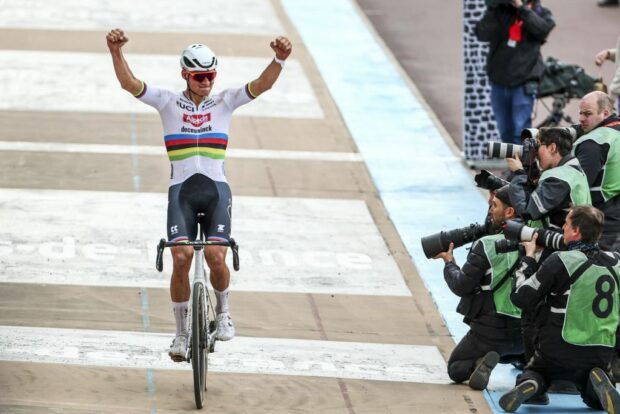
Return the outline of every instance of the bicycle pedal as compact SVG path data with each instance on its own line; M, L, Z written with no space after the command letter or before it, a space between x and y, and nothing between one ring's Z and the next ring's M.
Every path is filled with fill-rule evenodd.
M189 359L185 357L178 355L173 355L169 353L170 358L175 362L185 362L185 361L189 362Z

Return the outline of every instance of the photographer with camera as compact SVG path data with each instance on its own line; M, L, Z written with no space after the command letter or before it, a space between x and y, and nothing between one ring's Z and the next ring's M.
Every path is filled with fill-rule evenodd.
M595 91L584 96L581 101L579 114L581 130L586 133L573 144L573 151L587 177L591 192L592 204L603 212L605 216L602 235L599 242L602 249L620 252L620 119L614 110L614 104L611 98L603 92Z
M537 147L536 156L542 173L535 187L527 174L519 157L507 158L508 168L515 173L509 187L511 202L519 216L525 220L542 220L542 227L560 231L563 224L569 208L574 205L591 204L590 191L586 177L577 160L571 153L572 145L572 136L565 128L540 128L536 140Z
M461 298L456 311L464 316L464 322L470 326L470 330L454 349L448 361L448 374L453 381L459 383L467 380L471 389L482 390L486 388L491 372L502 357L519 355L523 353L520 329L520 310L510 302L511 284L510 279L519 255L517 251L501 254L496 251L495 242L504 238L502 234L486 235L475 241L462 269L455 263L452 252L455 245L451 242L447 251L434 256L445 261L444 277L450 290ZM496 191L490 212L496 232L500 230L504 222L515 217L515 211L510 205L507 185Z
M610 367L617 339L616 334L619 321L618 275L620 271L620 254L602 251L597 243L603 225L603 215L601 211L587 204L571 208L563 227L563 235L567 250L554 253L540 265L536 261L536 235L531 242L523 242L526 254L520 261L514 279L512 302L525 311L536 312L537 333L534 354L517 380L517 386L502 396L498 404L507 412L515 412L524 401L546 392L551 382L557 380L573 382L579 391L585 404L594 409L602 409L609 413L618 413L620 409L620 395L610 380Z
M541 6L539 0L487 0L487 9L483 17L476 25L475 34L480 41L489 42L486 69L491 88L491 104L502 142L520 144L520 133L523 129L531 127L531 115L538 88L538 83L544 71L544 66L540 50L548 35L555 25L552 14L549 10Z

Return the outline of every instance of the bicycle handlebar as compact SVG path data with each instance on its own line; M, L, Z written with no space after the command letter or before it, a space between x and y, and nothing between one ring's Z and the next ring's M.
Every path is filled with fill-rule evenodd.
M231 248L233 256L233 267L236 272L240 268L239 264L238 245L232 237L229 241L191 241L173 242L169 242L162 238L159 242L157 247L156 268L160 273L163 269L163 252L166 247L185 246L201 247L208 246L223 246Z

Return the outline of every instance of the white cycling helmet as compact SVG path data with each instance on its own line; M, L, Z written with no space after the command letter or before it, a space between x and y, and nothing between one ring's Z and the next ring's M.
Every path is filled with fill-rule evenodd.
M181 67L191 72L196 71L213 71L217 69L217 58L210 48L202 44L192 44L183 51L180 61Z

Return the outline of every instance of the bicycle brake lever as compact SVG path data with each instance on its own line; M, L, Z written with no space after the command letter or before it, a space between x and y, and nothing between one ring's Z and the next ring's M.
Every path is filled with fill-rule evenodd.
M157 271L161 272L163 269L163 252L165 247L166 239L161 238L159 242L157 247L156 266Z

